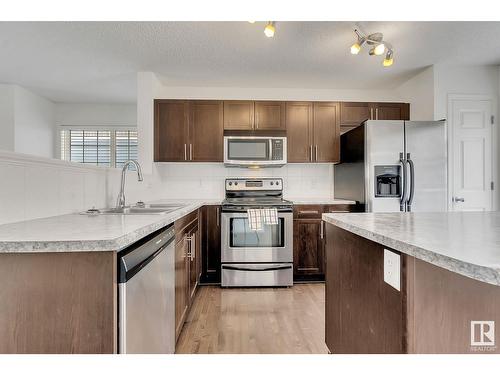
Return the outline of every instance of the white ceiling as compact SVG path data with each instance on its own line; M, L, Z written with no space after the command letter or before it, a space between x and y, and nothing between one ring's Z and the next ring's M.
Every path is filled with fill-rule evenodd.
M266 38L263 33L264 23L228 22L0 22L0 82L21 84L55 101L68 102L134 102L136 94L136 71L155 71L166 84L178 86L290 87L297 88L373 89L394 88L424 67L438 63L461 64L500 64L500 22L363 22L358 24L368 33L383 32L386 40L393 44L395 51L395 63L390 69L382 67L382 57L370 57L365 50L357 56L350 55L349 48L355 39L353 31L355 22L277 22L275 38Z

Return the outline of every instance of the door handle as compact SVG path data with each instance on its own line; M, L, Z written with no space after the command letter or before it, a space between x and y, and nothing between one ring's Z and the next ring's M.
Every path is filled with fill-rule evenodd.
M324 237L324 223L325 222L321 221L320 226L320 239L323 239Z
M187 158L187 144L184 144L184 159L186 162Z
M410 189L407 204L408 211L411 211L411 207L413 200L414 196L415 184L415 179L414 164L412 159L411 161L411 158L410 153L407 153L407 161L409 166L410 174Z
M373 117L373 108L370 108L370 120L371 120L375 119Z
M400 202L400 211L403 212L405 211L406 195L406 181L407 177L406 166L406 160L403 153L400 153L400 160L402 171L402 188Z
M462 197L453 197L452 200L454 203L463 202L461 203L465 202L465 199Z
M314 146L310 145L310 161L313 161L313 147Z
M192 162L192 153L193 149L192 144L189 144L189 158Z
M377 107L375 110L376 118L377 121L379 119L378 112L379 114L379 110Z
M315 161L318 161L318 147L319 146L315 145Z

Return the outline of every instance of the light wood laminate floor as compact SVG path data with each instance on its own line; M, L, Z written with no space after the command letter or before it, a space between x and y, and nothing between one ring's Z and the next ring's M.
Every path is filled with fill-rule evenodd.
M233 353L237 354L256 353L284 354L293 353L327 353L328 351L324 342L324 284L297 284L290 288L221 289L217 286L204 286L200 287L189 315L177 343L176 353Z

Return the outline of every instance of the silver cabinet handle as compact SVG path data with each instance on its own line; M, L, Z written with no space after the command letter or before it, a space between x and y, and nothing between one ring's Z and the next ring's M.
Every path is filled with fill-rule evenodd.
M192 153L193 149L192 144L189 144L189 160L192 160Z
M319 146L315 145L315 161L318 161L318 147Z
M217 221L217 227L220 227L220 209L217 205L216 211Z
M462 197L454 197L453 196L452 201L456 203L461 202L465 202L465 199Z
M186 235L186 242L187 240L189 244L188 247L188 252L187 257L190 258L191 261L193 261L195 257L193 250L193 244L195 241L195 239L193 235L189 236Z
M379 109L377 107L375 111L376 115L376 120L380 119L379 118L378 113L379 113Z
M373 117L373 108L370 108L370 120L371 120L375 119Z
M187 144L184 144L184 160L187 160Z
M320 239L323 239L324 237L324 223L325 222L321 221L320 226Z
M319 214L319 211L315 210L301 210L300 209L299 214Z
M314 146L310 145L310 161L313 161L313 147Z

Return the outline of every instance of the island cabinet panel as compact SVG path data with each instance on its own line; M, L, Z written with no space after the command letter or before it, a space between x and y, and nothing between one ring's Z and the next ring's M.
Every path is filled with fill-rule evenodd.
M117 269L116 252L99 252L95 252L0 254L0 353L47 354L68 354L75 353L84 354L117 353Z
M191 101L189 104L189 131L188 160L195 162L223 162L223 101Z
M220 215L221 213L219 205L209 205L203 207L201 217L202 215L202 237L201 241L202 245L202 268L201 283L220 283L221 275L221 238Z
M285 130L285 103L278 101L256 101L255 104L255 130Z
M224 101L223 114L224 119L223 121L224 127L223 125L224 130L254 130L254 101Z
M288 162L296 162L300 163L311 162L313 161L312 145L313 141L313 106L312 102L287 102L286 107L287 146L287 158Z
M401 253L400 292L384 282L384 246L327 223L326 238L325 335L326 343L331 353L446 353L450 354L469 353L500 353L498 342L500 335L490 322L500 322L500 286L484 283Z
M384 263L384 247L331 225L326 224L326 285L325 289L326 297L325 313L326 325L326 343L331 353L402 353L406 352L405 329L405 321L403 313L403 304L404 290L398 291L384 281L383 277Z
M500 339L499 325L500 319L500 286L484 283L458 274L417 259L413 258L408 267L412 276L407 279L412 281L408 286L409 309L408 314L408 352L415 353L500 353L499 345ZM481 336L480 331L482 322L491 322L495 322L495 327L486 324L482 327L485 332L490 331L493 335L495 345L485 336ZM472 331L471 322L478 322ZM471 345L471 339L475 340L477 345ZM491 345L482 345L480 341L484 342ZM471 330L475 335L471 338Z

